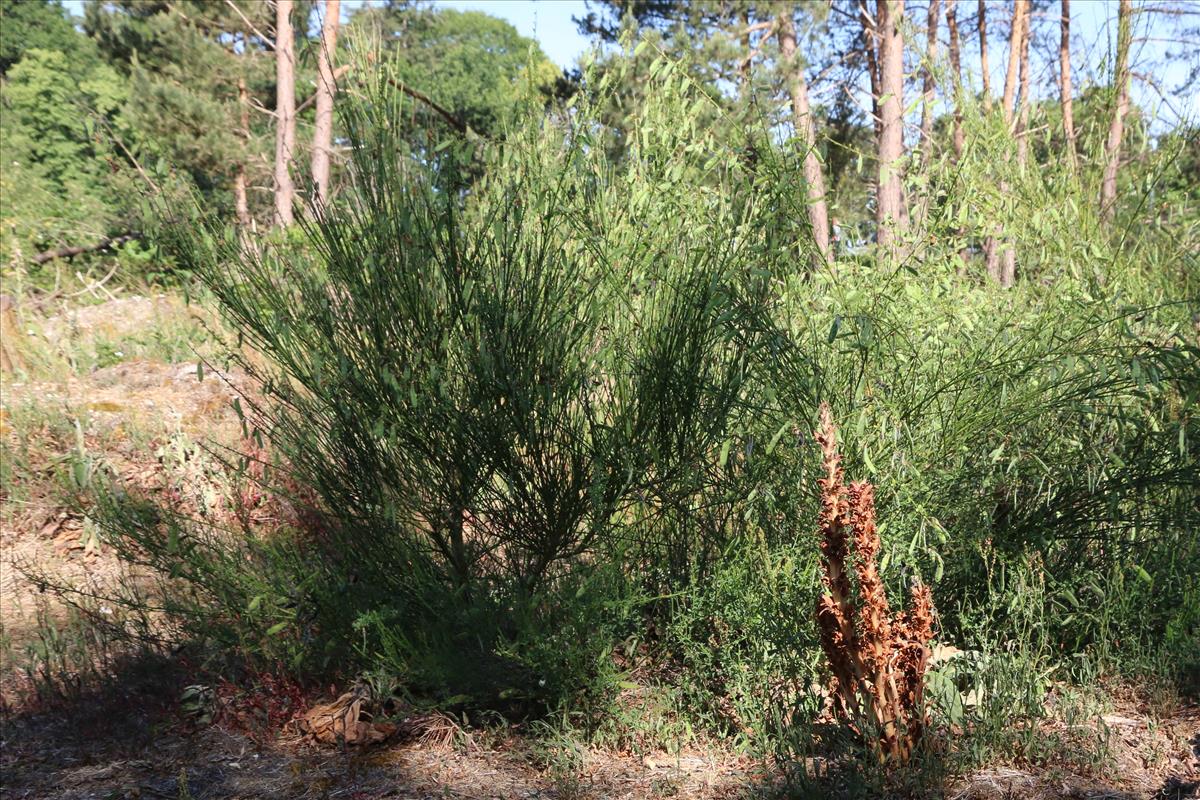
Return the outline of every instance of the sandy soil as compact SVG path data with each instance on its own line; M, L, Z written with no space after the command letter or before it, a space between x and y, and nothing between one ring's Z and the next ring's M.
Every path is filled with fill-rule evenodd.
M81 708L9 718L4 727L0 763L5 778L0 797L76 800L107 798L339 798L470 799L680 798L831 797L819 782L804 793L779 777L793 767L774 767L717 751L642 756L585 749L568 769L549 768L517 730L503 736L480 731L454 743L401 740L368 747L317 746L283 732L266 742L214 725L194 727L180 719L170 702L130 689ZM1110 721L1118 736L1113 759L1098 774L1081 775L1055 767L993 766L956 780L943 795L956 800L1179 800L1196 797L1200 787L1200 711L1193 706L1151 726L1147 718L1122 717ZM1147 761L1155 747L1167 751Z
M581 769L560 777L532 765L528 749L516 742L466 748L404 743L360 750L275 742L261 747L246 737L214 726L189 733L156 733L145 722L131 737L117 742L115 728L99 743L81 747L64 721L32 718L6 727L1 764L6 777L0 796L15 798L61 798L67 800L128 797L165 798L266 798L273 800L312 798L438 798L489 799L647 798L651 797L726 798L746 796L752 784L743 764L692 755L655 760L596 753L588 754Z
M60 382L7 383L3 402L8 409L31 403L65 418L80 418L88 452L101 456L105 469L124 484L147 489L161 487L172 478L157 451L179 433L195 441L234 442L238 428L230 403L236 393L220 375L207 374L198 381L196 364L166 364L135 360ZM30 601L33 590L22 578L23 568L52 566L55 573L69 581L101 578L114 572L116 565L102 550L89 547L83 538L84 517L77 510L61 507L52 485L59 456L48 446L46 463L38 465L40 485L30 485L20 500L9 501L5 489L6 512L0 520L0 616L9 635L17 636L31 622L35 607Z

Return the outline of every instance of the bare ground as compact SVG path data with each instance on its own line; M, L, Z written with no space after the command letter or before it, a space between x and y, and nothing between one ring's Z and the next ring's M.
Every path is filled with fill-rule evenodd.
M219 724L196 726L182 719L170 696L147 694L143 685L85 700L69 709L12 716L6 719L0 745L1 797L76 800L108 798L358 798L459 798L463 800L681 797L685 798L832 797L838 778L804 788L790 787L780 776L796 767L756 762L719 749L641 756L592 748L580 750L570 764L555 766L519 728L472 731L454 741L398 740L371 747L317 746L284 731L266 739L227 729ZM1121 729L1112 760L1092 775L1060 767L993 766L958 779L934 795L963 800L1009 800L1063 798L1083 800L1179 800L1196 797L1200 784L1200 709L1180 708L1171 718L1153 724L1147 718L1111 723ZM1148 758L1154 748L1166 749L1159 757Z
M648 760L602 753L589 753L582 764L568 773L539 768L530 749L516 739L457 747L438 744L403 743L365 749L314 746L282 740L260 745L247 737L212 725L198 730L156 730L151 717L139 709L133 719L109 721L112 727L90 742L81 741L77 722L59 715L39 715L6 725L1 762L6 781L0 796L15 798L62 798L66 800L101 798L297 798L458 798L474 800L497 798L635 798L663 796L717 798L745 796L748 785L744 763L694 755Z

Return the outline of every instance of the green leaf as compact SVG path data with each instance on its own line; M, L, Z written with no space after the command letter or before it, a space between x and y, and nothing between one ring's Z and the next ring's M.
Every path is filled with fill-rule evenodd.
M875 475L878 471L870 455L870 451L868 447L864 445L862 450L864 462L869 474Z
M837 337L841 324L841 315L835 315L834 319L827 338L827 343L833 343Z
M87 489L89 484L89 462L85 459L76 459L72 464L72 479L76 488L82 490Z
M783 423L781 426L773 436L768 445L766 451L768 455L772 453L782 436L792 427L791 421Z

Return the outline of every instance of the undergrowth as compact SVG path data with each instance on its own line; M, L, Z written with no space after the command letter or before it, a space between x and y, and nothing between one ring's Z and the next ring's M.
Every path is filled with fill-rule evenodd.
M299 234L260 245L191 217L160 232L162 243L207 287L243 346L229 355L249 377L239 408L250 450L227 455L226 468L255 495L218 522L111 483L98 501L105 543L156 581L149 633L253 663L278 665L307 681L375 676L407 701L539 718L553 735L644 748L678 748L709 735L796 766L796 785L829 786L803 765L860 747L827 717L825 666L813 617L818 595L816 407L827 401L842 430L846 469L877 486L882 588L897 609L914 578L930 585L939 615L930 684L931 730L904 780L915 786L1001 753L1032 762L1069 749L1102 764L1104 738L1053 742L1037 722L1050 712L1095 718L1087 688L1113 676L1155 674L1177 687L1195 686L1200 665L1200 538L1197 309L1191 227L1108 235L1063 166L1028 171L997 199L983 165L1007 142L980 116L961 164L938 163L933 180L912 188L937 197L923 231L896 252L866 252L814 270L796 158L751 125L740 142L718 141L698 120L705 101L671 62L659 60L623 160L610 161L591 121L608 88L603 79L555 116L514 129L505 141L417 150L401 132L405 100L374 70L341 107L350 145L349 190L339 203L310 210ZM990 285L969 251L973 236L1003 210L1023 276L1009 291ZM545 758L569 768L572 750L548 744ZM1134 230L1139 206L1131 201L1121 225ZM151 602L143 595L113 599L133 608Z

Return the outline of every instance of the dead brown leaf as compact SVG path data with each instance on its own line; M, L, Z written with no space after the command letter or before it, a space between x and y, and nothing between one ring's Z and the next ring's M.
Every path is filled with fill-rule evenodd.
M396 732L397 726L390 723L372 721L371 714L364 709L364 698L360 693L351 691L343 694L331 703L317 705L305 712L297 722L298 731L317 742L327 744L372 744L384 741Z

